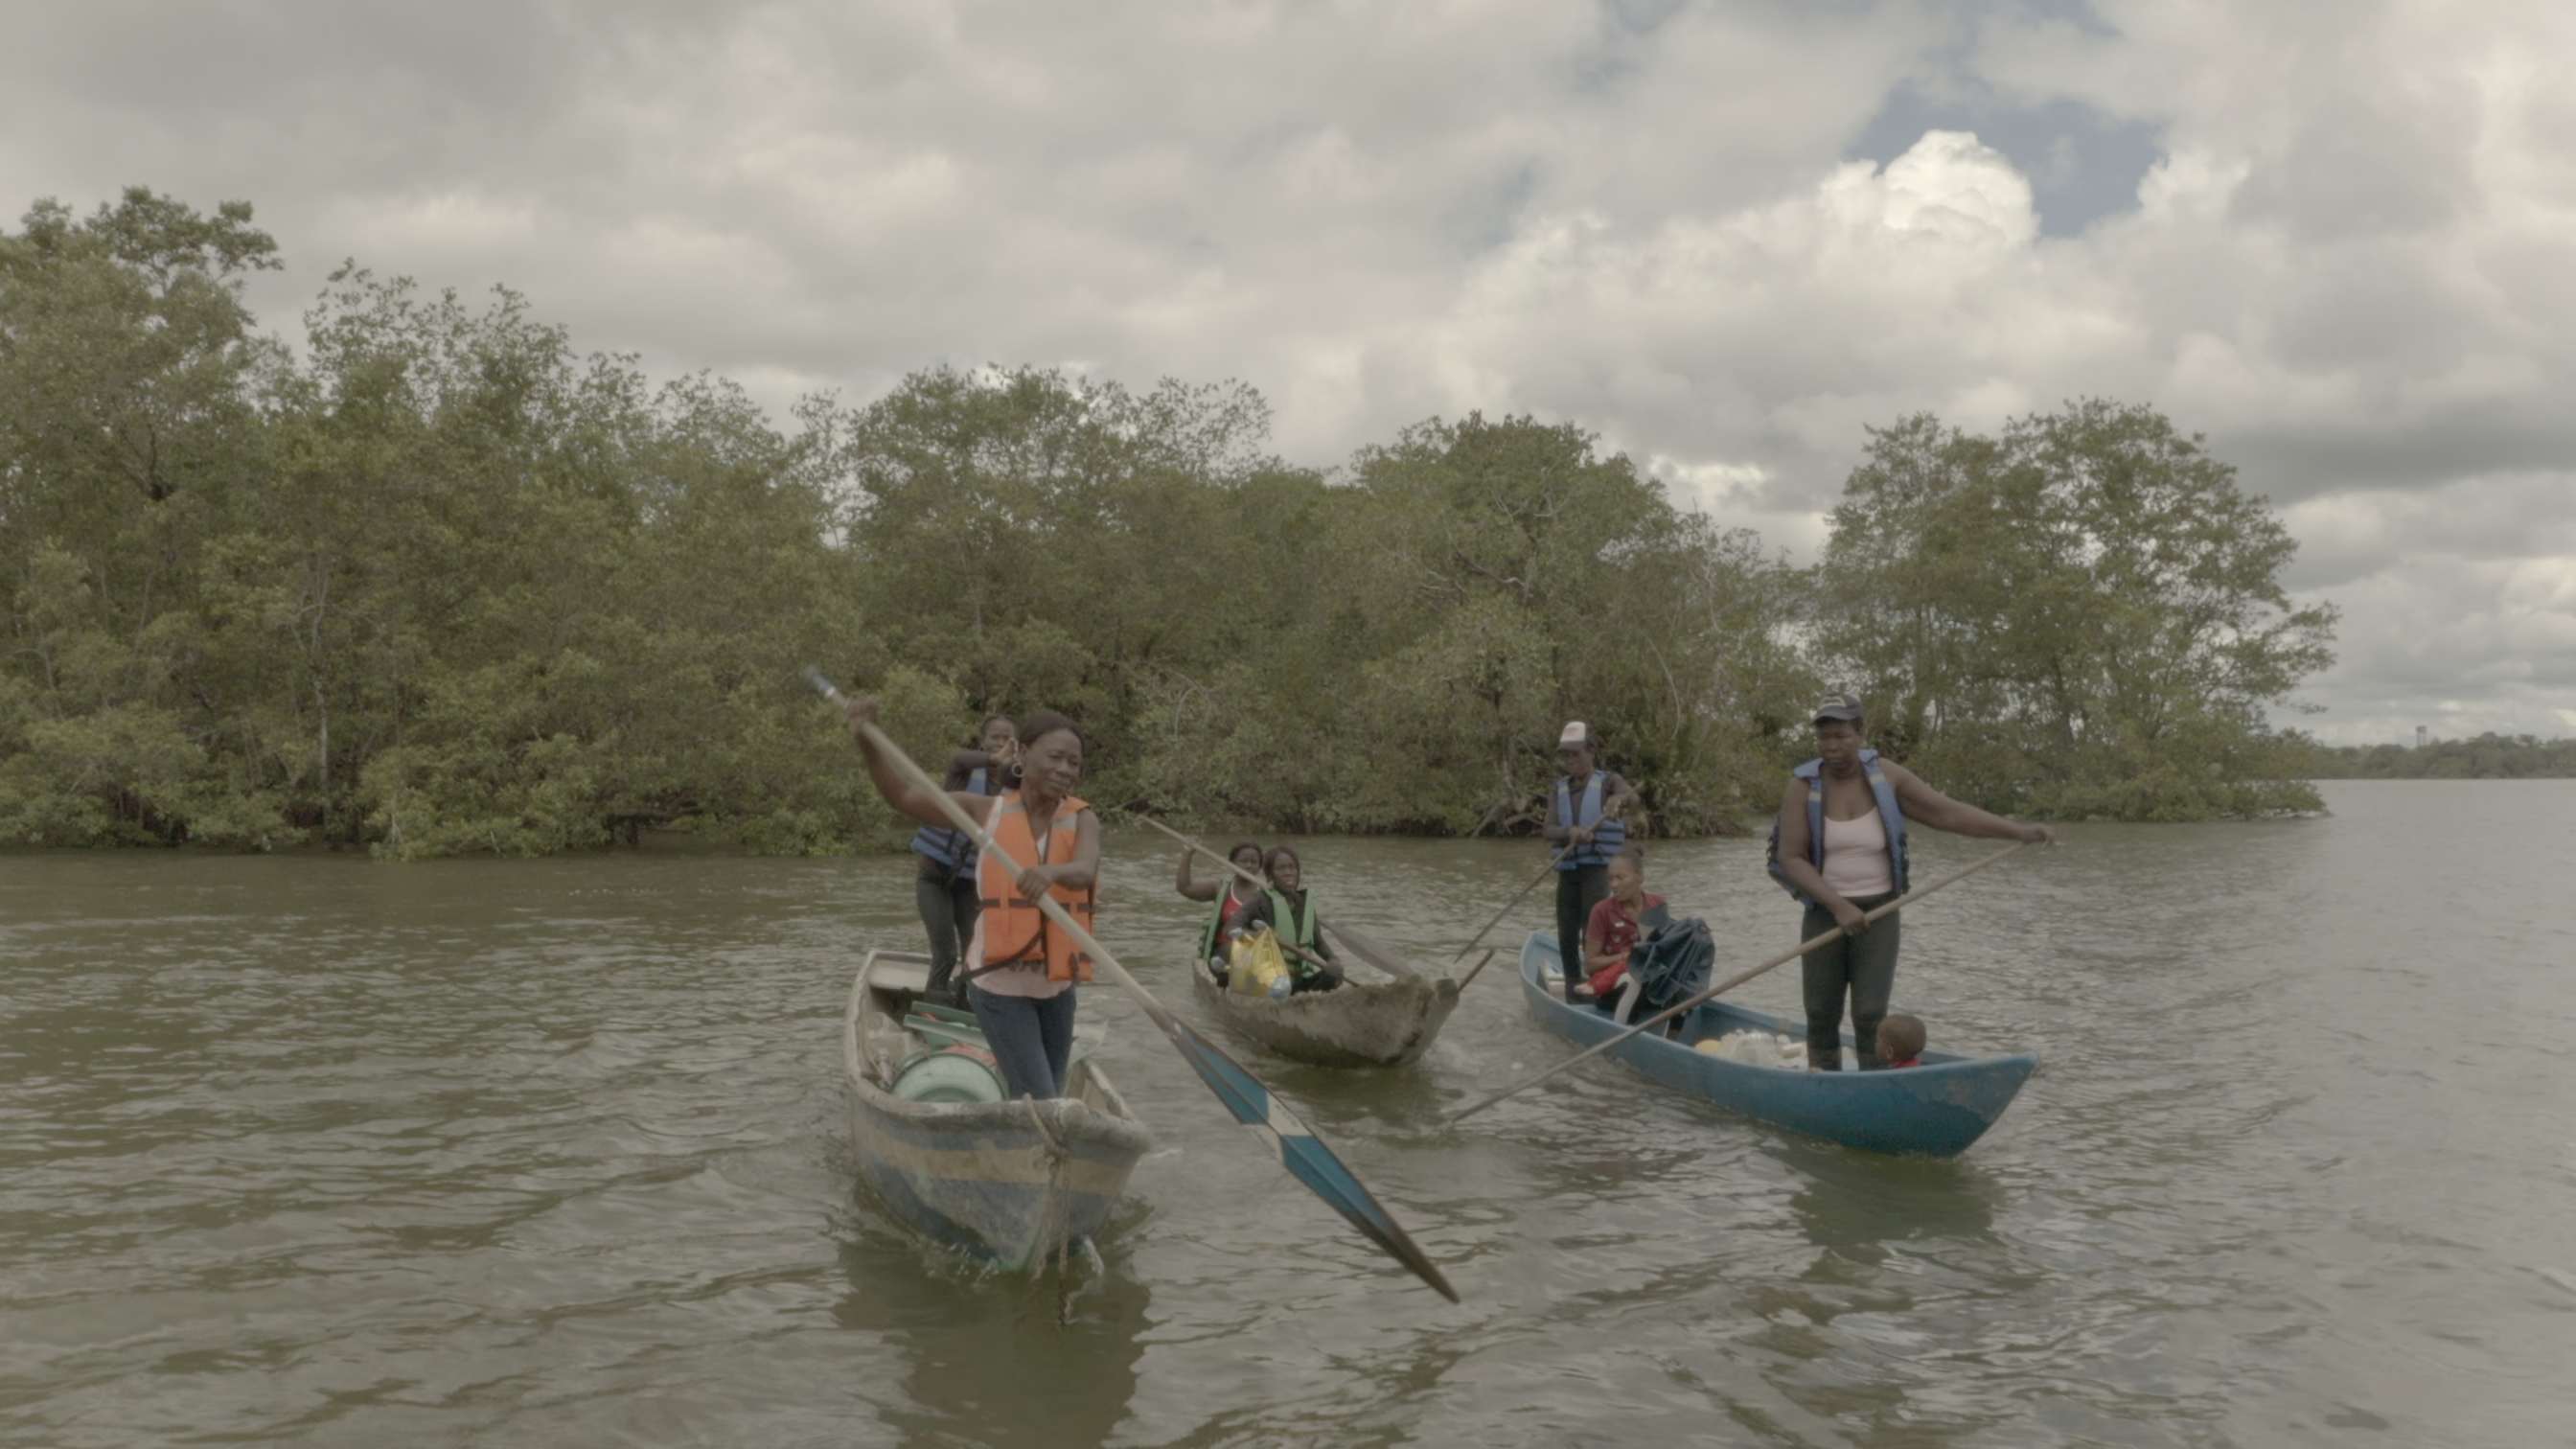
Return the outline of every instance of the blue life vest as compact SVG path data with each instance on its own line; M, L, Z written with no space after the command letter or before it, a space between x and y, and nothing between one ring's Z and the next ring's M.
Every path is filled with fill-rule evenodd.
M1592 771L1581 804L1579 816L1575 814L1570 787L1571 777L1560 777L1555 788L1552 824L1571 827L1595 826L1594 839L1557 861L1556 870L1569 873L1587 865L1604 865L1625 846L1624 820L1603 817L1606 773L1596 768Z
M934 863L962 874L971 871L976 862L977 852L972 837L953 829L925 825L917 831L909 848ZM967 793L986 795L995 793L988 788L987 768L979 767L971 772L967 784Z
M1906 822L1893 787L1879 767L1877 751L1863 748L1857 756L1874 796L1888 840L1891 876L1896 893L1903 894L1908 888ZM1821 871L1824 854L1824 792L1821 779L1822 759L1818 757L1795 768L1792 774L1808 783L1807 810L1809 833L1809 863ZM1804 906L1817 905L1790 882L1779 864L1779 825L1774 819L1767 855L1768 870L1771 877Z

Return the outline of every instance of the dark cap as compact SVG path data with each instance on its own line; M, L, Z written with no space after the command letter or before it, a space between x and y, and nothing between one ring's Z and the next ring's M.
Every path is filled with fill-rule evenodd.
M1864 712L1860 698L1852 693L1830 692L1821 697L1812 714L1812 721L1818 723L1830 720L1856 722L1863 718Z

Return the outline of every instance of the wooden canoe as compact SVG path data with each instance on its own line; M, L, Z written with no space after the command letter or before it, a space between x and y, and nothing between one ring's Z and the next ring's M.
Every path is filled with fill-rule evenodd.
M1390 1067L1409 1064L1422 1056L1458 1003L1459 986L1452 978L1408 978L1372 983L1347 982L1334 990L1299 994L1279 1001L1236 994L1219 984L1205 961L1193 959L1190 972L1198 995L1217 1019L1237 1034L1289 1060L1329 1067Z
M1024 1098L998 1103L926 1103L903 1100L887 1088L906 1060L932 1045L902 1022L927 982L928 957L872 950L854 978L844 1022L843 1057L852 1097L851 1122L862 1178L895 1218L932 1239L1010 1271L1035 1266L1071 1243L1099 1232L1152 1139L1099 1068L1079 1053L1069 1071L1068 1096L1048 1102Z
M1975 1058L1926 1049L1919 1067L1887 1071L1812 1072L1739 1063L1694 1050L1691 1044L1745 1028L1806 1039L1805 1024L1711 1000L1687 1014L1680 1037L1667 1040L1658 1029L1638 1034L1605 1054L1666 1085L1746 1116L1836 1143L1880 1153L1955 1156L1979 1139L2004 1112L2039 1062L2033 1052ZM1626 1029L1595 1007L1569 1004L1544 983L1559 970L1559 946L1553 932L1533 931L1524 945L1521 967L1525 997L1539 1025L1588 1048Z

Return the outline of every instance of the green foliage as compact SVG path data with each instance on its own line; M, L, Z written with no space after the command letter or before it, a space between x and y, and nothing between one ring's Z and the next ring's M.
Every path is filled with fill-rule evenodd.
M582 356L506 291L483 309L344 269L308 319L312 364L292 369L239 307L238 273L273 250L237 205L208 218L141 192L85 223L44 204L0 248L0 541L17 649L0 694L0 839L63 844L185 839L250 846L362 840L393 854L562 851L669 823L772 850L842 849L886 825L825 712L793 688L796 669L862 634L847 554L830 546L831 504L815 475L813 436L781 437L732 385L698 377L653 389L627 359Z
M2436 740L2419 749L2390 744L2366 747L2316 747L2308 770L2311 779L2515 779L2576 777L2576 739L2542 740L2533 735L2501 736L2488 731L2472 739Z
M2315 808L2304 737L2267 728L2264 708L2285 702L2299 680L2331 661L2331 608L2292 609L2278 580L2296 545L2260 501L2237 490L2232 471L2149 409L2090 401L2011 423L1998 439L1971 437L1921 415L1874 434L1869 460L1851 476L1819 573L1816 639L1824 655L1872 701L1874 737L1954 793L1992 808L2043 816L2173 820Z
M0 242L0 595L12 646L0 666L0 844L362 844L394 857L587 849L667 827L763 852L896 848L911 829L876 801L838 724L795 681L807 661L881 697L888 729L933 768L990 713L1067 712L1090 734L1087 795L1103 804L1278 827L1466 834L1527 829L1542 810L1561 721L1588 720L1644 796L1641 829L1718 832L1768 809L1826 663L1894 705L1890 743L1972 798L2030 812L2183 819L2301 803L2306 743L2261 728L2262 709L2325 660L2330 611L2289 611L2275 581L2290 541L2226 472L2152 413L2092 403L1976 440L1916 418L1876 436L1815 577L1689 512L1579 428L1518 417L1422 421L1331 477L1272 456L1264 401L1244 385L1124 387L1032 368L922 371L865 408L808 398L782 431L730 383L699 375L655 387L627 357L583 355L506 289L479 305L344 267L307 315L304 361L256 330L241 284L277 250L239 202L208 215L138 188L86 219L45 201Z

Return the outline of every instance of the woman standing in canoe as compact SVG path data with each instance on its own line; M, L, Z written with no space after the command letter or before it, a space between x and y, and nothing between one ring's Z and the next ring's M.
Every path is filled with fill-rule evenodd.
M975 877L975 845L964 833L948 827L924 825L916 832L910 849L921 857L915 899L928 937L932 963L925 995L963 1004L963 991L951 980L959 957L961 935L970 934L980 896ZM977 748L959 750L951 756L945 788L952 793L998 796L1006 791L1009 771L1016 761L1016 725L1007 716L993 715L983 723Z
M1840 927L1843 937L1806 955L1802 966L1810 1068L1827 1071L1841 1069L1840 1032L1847 997L1862 1070L1880 1069L1876 1035L1891 998L1900 936L1900 911L1867 923L1865 913L1902 895L1907 887L1906 825L1910 820L1959 834L2046 844L2054 837L2048 826L2016 823L1944 796L1906 769L1864 747L1864 713L1857 695L1825 694L1812 715L1820 757L1795 768L1781 800L1772 848L1771 874L1806 910L1800 939L1811 939Z
M1070 791L1080 781L1084 740L1076 724L1061 715L1041 712L1019 727L1021 784L1006 796L954 793L949 798L983 825L995 844L1021 867L1014 877L993 850L980 852L976 865L980 909L962 959L968 999L1012 1097L1058 1098L1069 1066L1075 1011L1074 986L1092 977L1091 959L1033 903L1049 895L1087 930L1092 929L1099 851L1098 817ZM849 701L846 712L875 786L892 809L927 824L945 823L935 796L910 783L858 727L876 722L875 700Z

